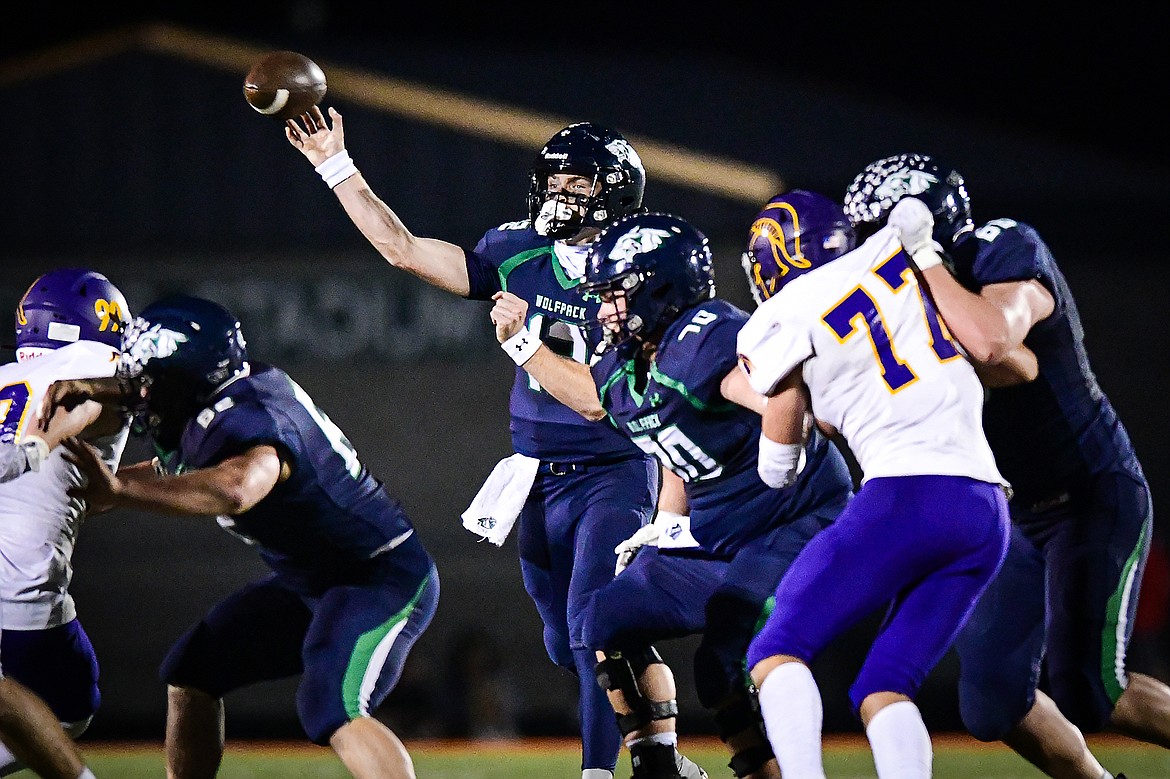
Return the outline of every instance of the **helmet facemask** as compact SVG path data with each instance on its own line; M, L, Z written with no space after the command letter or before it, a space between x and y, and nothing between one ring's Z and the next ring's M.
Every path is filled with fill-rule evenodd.
M644 275L634 269L601 282L586 287L584 293L602 302L597 318L591 325L600 329L599 337L607 346L631 350L641 342L647 323L637 311L634 301L644 282Z
M530 198L530 216L535 230L540 235L558 240L563 240L575 236L588 224L603 221L608 217L600 197L602 189L598 184L598 174L577 174L569 172L545 169L533 171ZM558 183L562 185L554 190L549 183L557 175L572 177Z

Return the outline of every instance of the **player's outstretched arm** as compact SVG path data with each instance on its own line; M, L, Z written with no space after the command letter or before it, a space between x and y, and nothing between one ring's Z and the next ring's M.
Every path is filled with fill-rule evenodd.
M1050 315L1054 307L1054 298L1043 285L1034 280L986 285L977 295L960 285L943 264L939 249L932 239L934 220L929 208L918 198L906 197L899 201L890 212L887 223L895 232L920 273L928 292L952 335L957 339L974 363L992 365L1001 363L1019 347L1033 325Z
M38 429L37 433L26 432L17 443L0 445L0 483L11 480L31 470L38 470L51 451L66 438L81 434L102 415L103 407L91 400L74 405L70 408L58 407L44 425L44 430Z
M142 397L143 386L141 382L113 377L61 380L53 382L47 389L37 413L38 427L42 432L47 432L50 424L60 408L68 411L85 402L92 401L104 407L119 410L131 407Z
M1027 356L1018 351L1032 326L1052 313L1054 306L1053 296L1037 281L1033 280L987 285L978 295L961 286L943 265L927 268L922 274L931 295L948 329L976 364L995 365Z
M506 353L556 399L591 421L603 419L606 415L598 396L597 387L588 366L558 355L541 343L538 337L527 330L525 325L528 303L512 293L498 292L493 295L494 305L490 313L491 322L495 325L497 338Z
M392 209L376 195L358 170L345 147L343 117L335 108L328 108L328 118L315 106L296 120L287 120L285 129L288 142L303 154L334 193L353 223L387 262L453 294L466 296L470 289L464 252L461 247L441 240L414 236Z
M69 451L67 458L77 466L87 478L87 484L69 490L70 496L85 500L98 511L125 506L161 514L195 516L235 515L248 510L270 493L281 478L281 460L275 448L269 445L259 445L210 467L189 471L179 475L153 478L136 473L134 478L124 478L110 470L100 458L94 448L77 438L69 438L62 443Z

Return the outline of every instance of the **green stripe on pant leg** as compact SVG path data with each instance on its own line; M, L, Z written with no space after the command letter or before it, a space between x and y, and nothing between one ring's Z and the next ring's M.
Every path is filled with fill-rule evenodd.
M1118 632L1123 619L1128 619L1129 604L1134 598L1134 590L1140 587L1140 582L1135 581L1139 562L1146 548L1151 524L1148 520L1144 525L1137 544L1123 566L1118 586L1107 602L1105 623L1102 635L1101 676L1106 692L1115 705L1125 688L1125 668L1124 663L1126 647L1125 635Z
M350 720L364 715L361 709L361 686L370 663L381 641L397 626L405 622L421 598L424 590L430 580L429 575L423 581L410 601L398 612L385 622L361 635L355 644L342 683L342 695L345 708Z

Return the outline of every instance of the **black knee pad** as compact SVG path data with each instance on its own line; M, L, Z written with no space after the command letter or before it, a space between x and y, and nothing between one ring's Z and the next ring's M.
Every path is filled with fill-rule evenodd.
M751 686L738 689L712 712L718 736L725 743L735 736L751 733L756 736L756 743L743 748L732 756L729 766L737 777L749 776L759 770L775 756L766 735L755 687Z
M707 627L694 659L695 685L699 701L705 708L712 709L736 690L751 682L746 663L747 649L764 608L761 603L750 600L741 594L721 591L712 596L706 607Z
M673 699L666 701L650 701L643 696L637 684L637 677L654 663L665 664L654 648L650 646L627 653L619 651L607 652L604 660L598 662L595 667L598 683L603 690L621 692L631 713L627 715L617 715L617 723L623 736L648 724L652 721L676 717L678 713L677 701Z

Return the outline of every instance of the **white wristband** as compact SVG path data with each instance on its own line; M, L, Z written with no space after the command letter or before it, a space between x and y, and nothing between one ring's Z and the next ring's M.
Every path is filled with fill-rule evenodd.
M523 366L539 349L542 344L541 340L530 332L526 326L518 332L501 343L501 347L518 366Z
M801 468L801 456L805 448L800 444L787 444L775 442L761 434L759 442L758 472L761 478L768 486L779 489L787 487L794 483Z
M41 437L29 435L24 437L21 445L24 449L30 470L35 471L39 471L40 466L45 459L49 456L50 450L46 442Z
M942 257L933 243L928 243L917 250L910 256L920 272L924 271L929 268L943 263Z
M359 173L348 152L344 150L331 156L319 165L315 169L331 190L348 178Z

